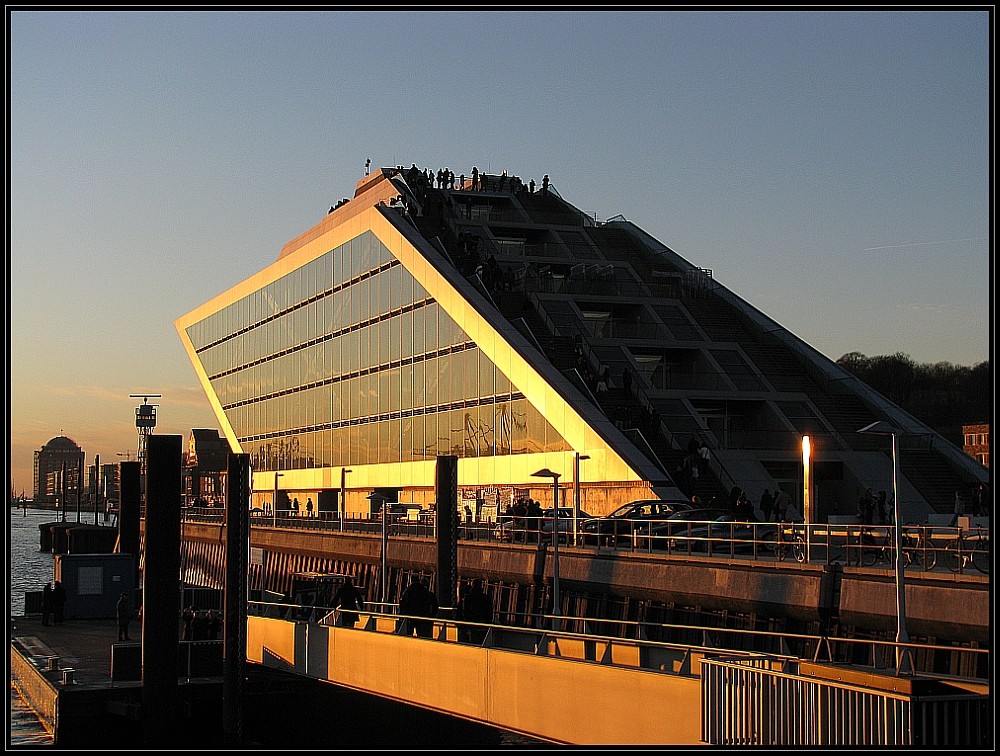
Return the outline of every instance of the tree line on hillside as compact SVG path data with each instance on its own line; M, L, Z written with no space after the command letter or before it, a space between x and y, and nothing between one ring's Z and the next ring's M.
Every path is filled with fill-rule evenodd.
M970 367L955 365L949 362L930 363L916 363L909 355L902 353L869 357L858 352L850 352L839 358L837 364L959 447L964 444L962 426L991 422L993 411L993 385L991 363L987 360Z

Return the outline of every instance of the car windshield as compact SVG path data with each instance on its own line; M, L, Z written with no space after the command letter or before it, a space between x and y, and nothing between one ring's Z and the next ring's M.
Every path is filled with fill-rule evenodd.
M666 515L677 510L686 510L691 508L690 502L682 501L656 500L643 500L630 502L619 507L606 517L611 518L632 518L636 519L646 516Z

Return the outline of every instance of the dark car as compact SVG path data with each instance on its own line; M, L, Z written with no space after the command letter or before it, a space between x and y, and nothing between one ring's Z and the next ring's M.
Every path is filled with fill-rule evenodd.
M693 509L693 505L690 501L681 499L673 500L647 499L627 503L606 516L592 519L583 523L581 529L584 543L590 545L627 545L631 543L633 534L647 532L652 524L664 521L677 512Z
M721 508L691 508L675 512L661 521L652 523L646 528L636 534L636 547L643 550L657 549L662 550L688 550L688 543L694 544L697 539L706 537L709 523L713 523L720 518L730 514L729 510Z
M690 515L689 522L674 524L669 531L665 529L654 533L654 548L668 548L673 551L688 552L732 553L745 552L753 553L755 549L763 553L773 552L777 534L777 527L774 523L746 521L744 517L727 510L694 510L686 514ZM712 517L717 511L722 511L717 517Z

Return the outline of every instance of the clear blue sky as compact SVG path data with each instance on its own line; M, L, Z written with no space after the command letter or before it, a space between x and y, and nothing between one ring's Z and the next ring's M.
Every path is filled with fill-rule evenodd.
M563 197L602 220L621 213L833 360L854 350L871 356L904 352L918 362L975 365L991 355L991 5L963 11L560 11L50 12L8 7L10 473L17 491L31 492L32 452L62 433L107 463L136 448L133 393L160 393L157 432L187 435L192 427L218 427L174 328L174 319L273 262L283 244L320 221L339 199L351 196L368 157L374 166L411 165L468 173L473 165L539 180L546 172Z

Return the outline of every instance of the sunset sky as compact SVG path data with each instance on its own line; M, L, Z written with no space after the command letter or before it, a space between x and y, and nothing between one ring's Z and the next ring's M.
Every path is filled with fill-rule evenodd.
M8 11L9 475L16 492L32 493L32 453L57 435L67 435L103 462L116 462L137 448L133 394L159 394L157 432L188 436L191 428L219 428L172 323L176 318L273 262L284 243L319 222L339 199L350 197L369 157L373 165L503 171L539 181L544 173L568 201L602 220L622 214L833 360L852 350L871 355L906 353L918 362L973 365L991 358L991 15L986 7L963 11L420 11Z

